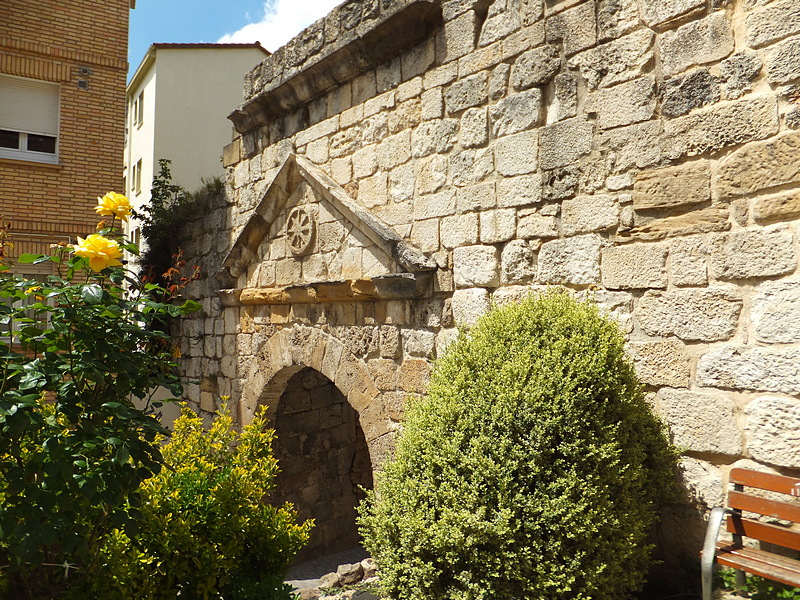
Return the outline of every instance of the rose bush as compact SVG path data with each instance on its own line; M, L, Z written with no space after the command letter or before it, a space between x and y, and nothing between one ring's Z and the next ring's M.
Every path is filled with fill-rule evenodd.
M122 267L122 252L138 253L137 247L122 240L118 227L131 211L126 197L111 192L99 200L98 213L113 219L74 246L56 246L52 255L21 255L13 266L6 258L0 266L0 535L0 598L55 598L64 588L77 586L98 567L96 538L115 527L133 534L136 527L139 485L161 469L162 458L157 439L164 431L152 413L157 407L152 395L160 386L178 397L182 392L175 361L176 351L162 325L165 317L182 315L200 308L195 302L173 303L161 287L140 282ZM16 273L26 264L53 264L53 274L41 280ZM0 226L0 257L7 257L8 228Z

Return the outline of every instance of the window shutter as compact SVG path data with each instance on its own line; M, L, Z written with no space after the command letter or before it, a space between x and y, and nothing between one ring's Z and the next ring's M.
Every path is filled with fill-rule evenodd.
M59 84L10 76L0 75L0 129L57 137L58 133L59 113Z

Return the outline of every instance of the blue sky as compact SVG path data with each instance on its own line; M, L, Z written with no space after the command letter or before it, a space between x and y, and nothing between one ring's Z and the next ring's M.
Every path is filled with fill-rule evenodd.
M326 14L343 0L235 0L228 2L221 0L137 0L135 9L130 11L130 27L128 60L132 74L141 62L149 46L153 43L237 42L242 43L260 41L265 48L274 51L305 27Z

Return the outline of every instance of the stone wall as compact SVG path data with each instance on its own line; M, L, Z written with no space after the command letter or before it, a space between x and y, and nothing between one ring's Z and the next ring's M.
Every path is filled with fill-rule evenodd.
M408 395L424 393L430 363L456 334L490 308L548 286L563 286L595 301L618 320L655 410L668 421L675 443L686 450L681 469L687 491L684 504L670 508L672 543L696 557L701 529L695 526L704 508L721 502L727 470L742 461L767 469L800 470L800 287L797 274L800 190L800 4L794 0L354 0L345 3L252 71L246 81L244 103L231 116L239 135L224 153L227 175L226 197L190 226L188 250L212 277L193 291L204 300L204 314L183 323L184 367L201 384L189 392L203 411L213 410L219 394L227 394L244 422L259 403L279 403L284 384L274 383L284 370L302 365L325 374L358 412L375 468L389 450ZM312 223L305 238L289 215ZM300 252L285 240L299 236Z

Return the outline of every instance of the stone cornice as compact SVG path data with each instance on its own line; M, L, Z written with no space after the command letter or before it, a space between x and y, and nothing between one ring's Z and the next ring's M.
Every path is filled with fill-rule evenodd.
M239 133L245 133L266 124L279 115L288 113L326 91L348 82L409 50L429 37L442 22L442 8L437 0L383 0L384 9L377 17L363 21L349 30L345 25L346 15L340 14L340 35L325 44L327 20L318 21L268 58L248 75L249 99L228 117ZM300 65L292 66L296 56L310 54ZM354 2L341 5L337 10L342 14Z
M254 288L219 290L221 303L226 306L253 305L277 305L319 303L372 301L381 300L402 300L429 297L433 291L433 272L403 273L379 276L374 278L331 282L320 282L280 288Z

